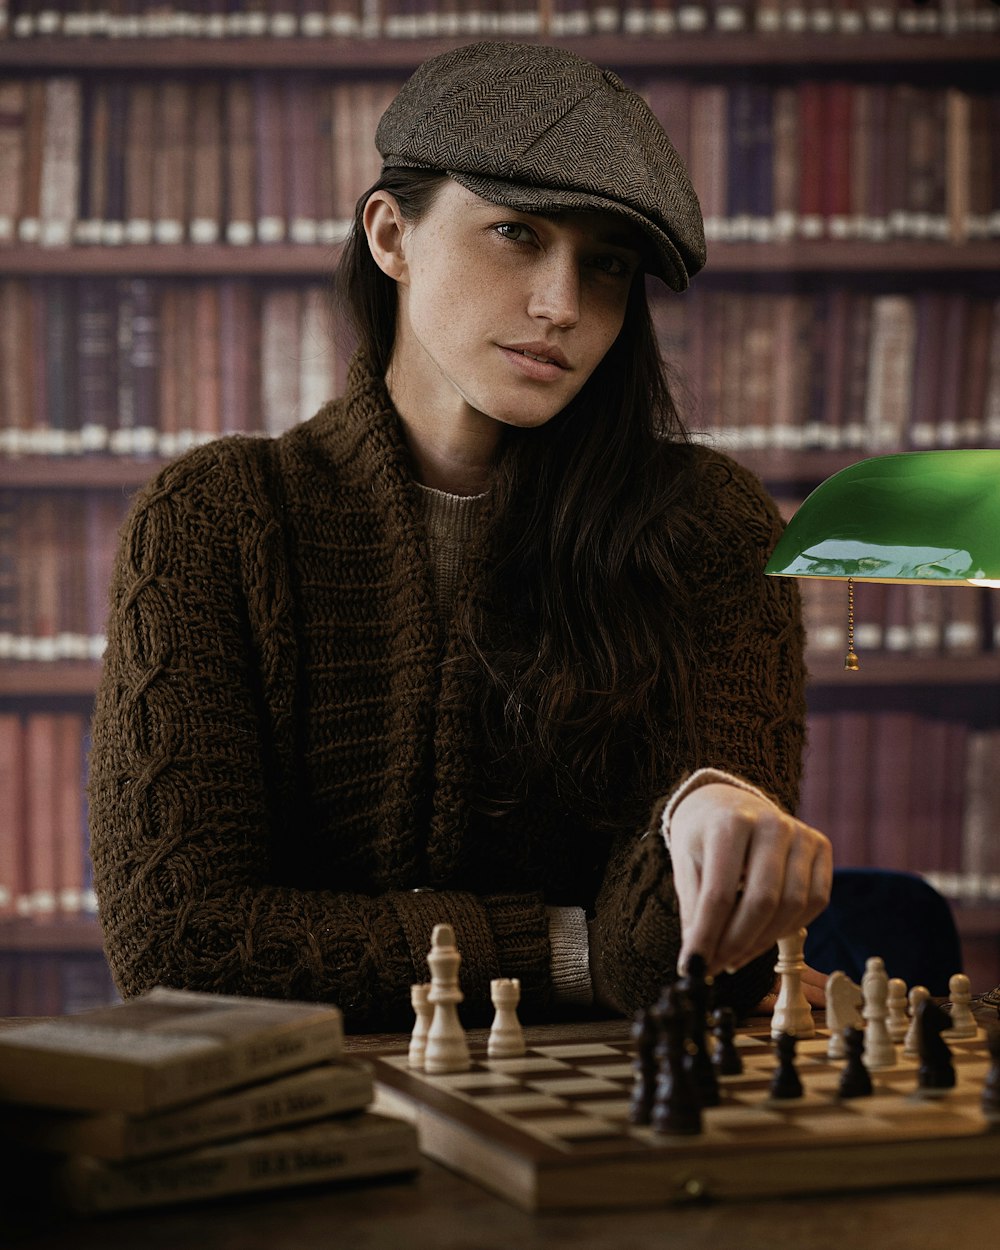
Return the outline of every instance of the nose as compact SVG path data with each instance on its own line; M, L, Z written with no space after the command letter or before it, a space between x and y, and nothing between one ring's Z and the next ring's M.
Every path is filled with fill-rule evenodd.
M580 314L580 279L577 257L568 250L552 249L544 255L534 272L534 281L528 310L531 316L547 320L561 328L569 328L578 322Z

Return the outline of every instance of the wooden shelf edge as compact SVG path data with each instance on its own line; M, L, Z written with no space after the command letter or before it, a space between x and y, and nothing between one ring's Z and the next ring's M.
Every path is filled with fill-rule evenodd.
M380 36L373 38L171 38L110 39L53 37L9 38L0 41L0 67L33 69L119 69L292 68L361 73L411 70L428 57L476 39L469 34L456 37L405 39ZM596 62L623 68L662 68L728 66L839 66L901 64L986 64L995 58L995 47L988 34L880 34L865 30L856 35L767 33L649 35L609 34L558 38L542 30L523 37L524 42L542 41L564 47Z
M0 265L7 276L57 275L68 276L143 274L148 276L195 275L202 276L307 277L315 281L333 273L339 253L339 245L293 244L252 244L244 246L217 243L107 246L77 245L54 247L15 244L0 247ZM762 273L772 276L779 274L848 272L869 273L989 273L997 269L997 240L954 243L927 241L891 240L884 243L830 240L771 243L709 243L707 276Z
M1000 652L989 652L970 657L922 656L872 651L861 656L861 670L848 672L844 670L840 653L829 656L807 656L809 688L851 688L894 687L931 688L939 686L972 686L1000 688ZM63 661L43 662L26 661L0 663L0 698L8 700L25 699L89 699L95 694L101 671L100 661Z
M59 952L90 952L103 953L103 936L96 917L84 916L60 918L42 921L16 919L12 920L0 920L0 953Z
M807 657L810 687L856 687L900 686L923 687L967 685L1000 687L1000 652L988 652L973 656L895 654L874 650L861 656L861 669L854 671L845 671L841 652L831 656Z

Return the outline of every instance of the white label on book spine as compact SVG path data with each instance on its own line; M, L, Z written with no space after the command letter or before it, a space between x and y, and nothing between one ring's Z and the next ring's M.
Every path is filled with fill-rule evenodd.
M677 23L678 29L688 32L704 30L707 25L707 15L705 9L699 5L679 5L677 11Z
M190 235L191 241L197 244L212 244L218 241L219 233L219 226L215 220L206 218L193 218L190 225Z
M6 243L13 242L15 235L15 230L14 219L10 216L5 215L0 217L0 242Z
M18 224L18 236L21 242L30 243L38 243L40 238L41 230L41 223L39 219L34 217L23 217Z
M317 239L317 224L314 220L306 218L292 218L289 228L289 235L292 242L297 244L306 245L315 244Z
M226 241L230 244L236 246L244 246L254 243L254 228L251 222L239 220L232 220L226 224Z
M319 12L308 12L302 14L300 20L300 27L302 35L309 38L320 38L326 33L326 14Z
M715 24L717 29L724 32L743 31L746 26L746 15L743 8L737 5L721 4L716 11Z
M151 243L153 239L153 223L147 219L130 219L125 226L125 236L127 244L142 245Z
M96 452L105 450L108 442L108 432L106 427L93 424L84 424L80 430L80 443L82 452Z
M271 15L269 23L269 31L273 36L281 38L290 38L295 36L297 32L297 19L295 14L286 12L279 12Z
M101 225L101 243L105 246L120 246L124 241L125 234L124 229L124 223L117 221L103 221Z
M179 220L165 219L159 219L154 223L153 232L154 241L159 244L168 245L176 245L183 242L184 232L183 222Z
M257 224L257 232L259 240L263 243L275 243L285 240L285 222L283 218L274 216L260 217Z

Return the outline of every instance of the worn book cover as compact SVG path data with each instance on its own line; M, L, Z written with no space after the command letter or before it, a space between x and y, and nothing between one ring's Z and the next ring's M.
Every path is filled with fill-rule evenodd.
M208 1095L340 1056L344 1040L340 1010L330 1005L238 997L158 987L144 995L115 1006L15 1028L0 1035L0 1100L54 1107L145 1113L194 1101Z
M55 1194L72 1209L83 1213L155 1206L245 1192L416 1171L420 1163L416 1129L404 1121L364 1110L351 1116L333 1118L277 1132L259 1134L138 1163L118 1165L85 1156L70 1157L58 1166L54 1179Z
M85 1112L8 1105L0 1119L0 1137L9 1142L45 1152L80 1155L121 1162L177 1152L218 1141L251 1135L365 1109L373 1099L373 1082L369 1067L361 1061L344 1059L321 1064L171 1110L142 1116L118 1112Z

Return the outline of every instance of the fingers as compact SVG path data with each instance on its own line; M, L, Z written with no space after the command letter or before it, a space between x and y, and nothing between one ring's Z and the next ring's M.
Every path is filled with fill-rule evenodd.
M675 842L674 869L684 937L680 961L682 966L693 951L701 953L711 973L738 968L771 948L778 938L809 924L827 904L832 878L832 855L828 840L820 833L770 804L755 800L723 804L718 810L689 808L687 815L698 814L699 822L685 830L680 847Z

